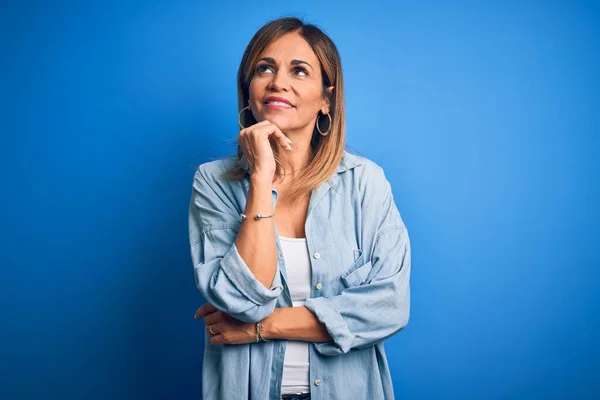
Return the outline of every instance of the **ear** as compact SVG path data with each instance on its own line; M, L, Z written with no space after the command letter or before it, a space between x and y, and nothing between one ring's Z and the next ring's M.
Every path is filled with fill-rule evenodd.
M322 114L326 115L327 114L330 112L330 106L329 101L327 98L321 109ZM334 86L331 86L327 88L327 90L330 94L333 93Z

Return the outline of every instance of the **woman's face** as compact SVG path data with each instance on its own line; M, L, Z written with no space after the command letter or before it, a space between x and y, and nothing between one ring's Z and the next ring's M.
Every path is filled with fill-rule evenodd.
M309 44L296 32L286 34L270 44L260 56L249 87L249 105L255 118L259 122L266 119L278 126L285 133L305 130L312 134L318 112L329 113L329 107L323 95L323 86L320 63Z

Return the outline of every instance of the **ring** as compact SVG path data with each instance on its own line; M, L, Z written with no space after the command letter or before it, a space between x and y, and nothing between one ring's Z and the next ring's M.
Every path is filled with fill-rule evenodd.
M215 335L215 332L212 331L212 325L209 325L209 332L213 335Z

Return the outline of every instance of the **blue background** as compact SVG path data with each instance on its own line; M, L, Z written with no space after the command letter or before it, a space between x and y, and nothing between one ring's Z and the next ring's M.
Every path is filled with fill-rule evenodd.
M0 153L1 157L0 399L199 399L204 324L192 318L202 299L195 287L187 237L187 210L193 174L198 163L234 153L237 132L236 69L246 44L263 22L292 13L323 27L337 43L343 59L347 94L348 143L351 149L383 165L412 239L412 318L406 329L386 342L397 399L589 399L600 396L599 280L600 10L594 1L496 2L370 2L359 7L340 2L305 1L297 4L199 1L108 1L98 2L3 1L0 13Z

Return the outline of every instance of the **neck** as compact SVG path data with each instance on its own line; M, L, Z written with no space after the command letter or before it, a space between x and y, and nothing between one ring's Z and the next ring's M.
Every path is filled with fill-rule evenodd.
M292 151L282 150L278 152L279 157L287 175L294 175L300 172L308 166L311 161L313 156L310 144L312 131L309 134L305 133L285 132L286 136L292 141Z

